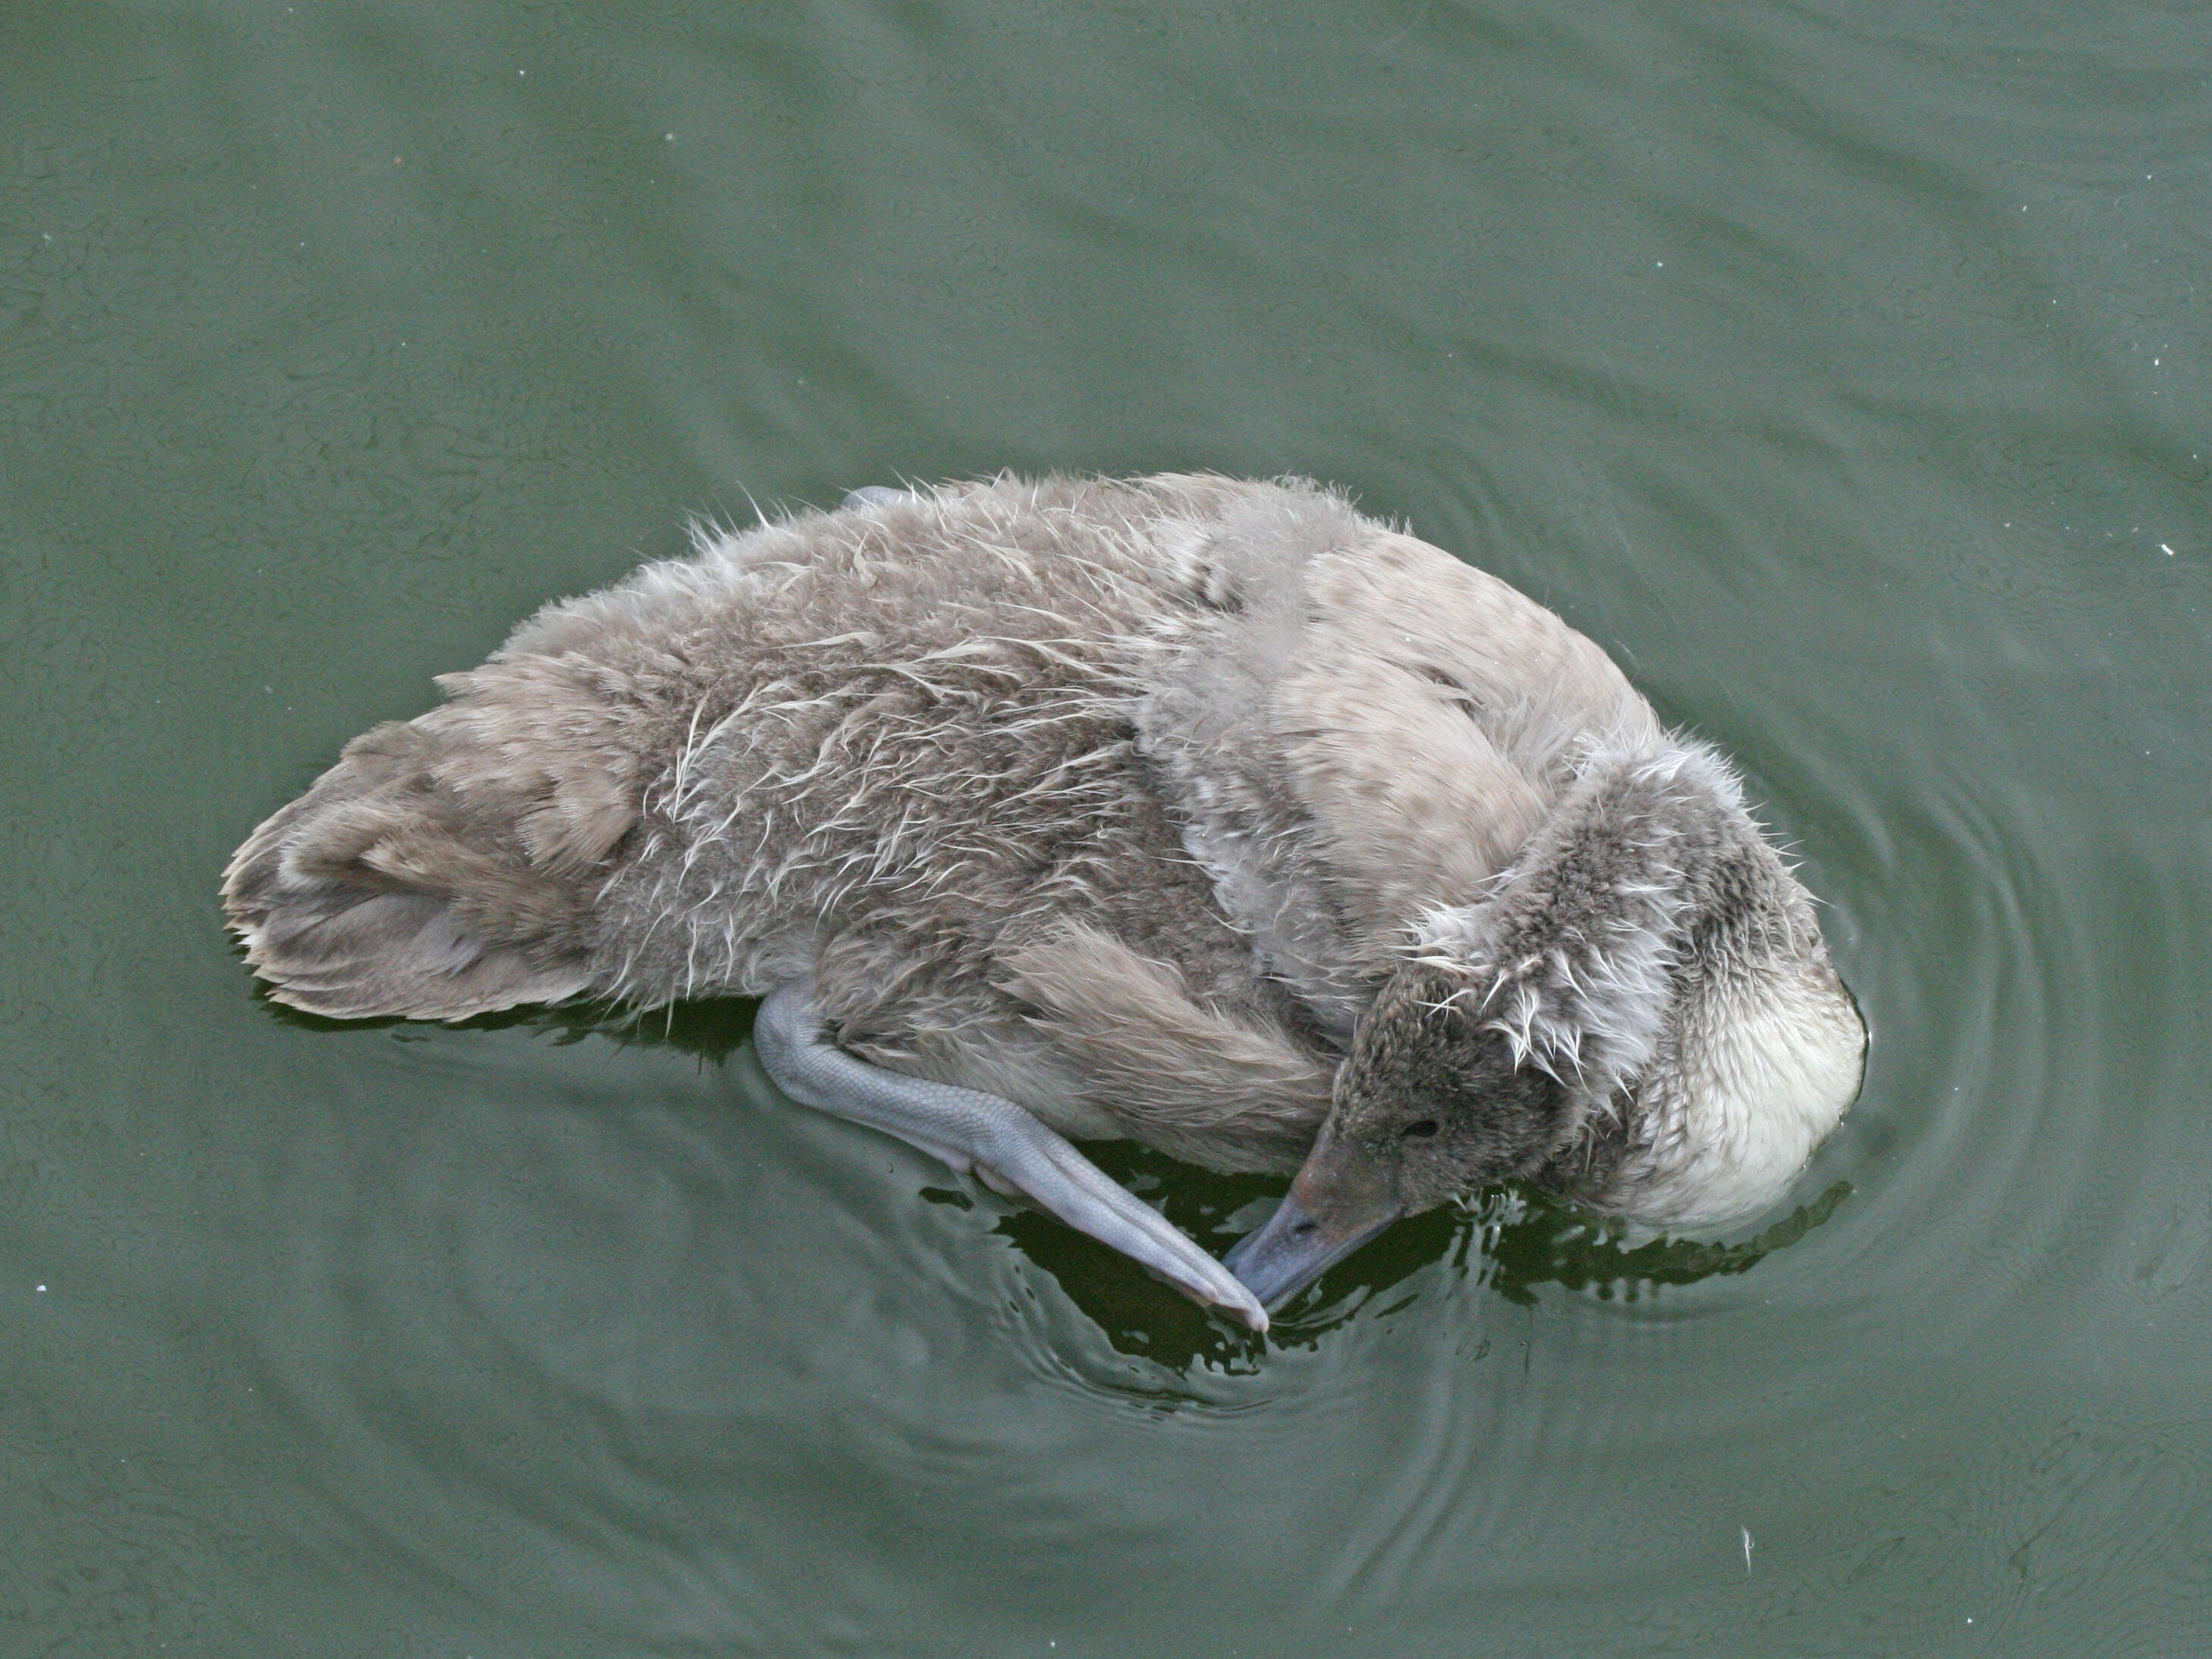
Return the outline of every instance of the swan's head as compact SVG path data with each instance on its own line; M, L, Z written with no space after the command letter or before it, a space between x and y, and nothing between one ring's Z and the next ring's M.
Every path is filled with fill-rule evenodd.
M1631 1221L1668 1228L1714 1228L1758 1212L1778 1200L1857 1092L1865 1044L1864 1024L1829 963L1807 896L1758 834L1731 772L1709 749L1678 744L1593 762L1484 904L1436 912L1358 1024L1322 1132L1278 1213L1230 1254L1231 1268L1267 1304L1278 1304L1397 1218L1473 1197L1504 1179L1528 1179Z

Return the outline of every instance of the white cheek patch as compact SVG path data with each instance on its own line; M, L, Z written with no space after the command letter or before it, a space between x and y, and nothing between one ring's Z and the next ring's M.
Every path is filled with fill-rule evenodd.
M1632 1222L1664 1228L1713 1228L1753 1215L1778 1200L1847 1109L1860 1086L1864 1037L1856 1016L1837 993L1798 985L1770 988L1757 1004L1725 1013L1683 1070L1673 1112L1657 1158L1632 1161L1617 1191L1620 1211Z

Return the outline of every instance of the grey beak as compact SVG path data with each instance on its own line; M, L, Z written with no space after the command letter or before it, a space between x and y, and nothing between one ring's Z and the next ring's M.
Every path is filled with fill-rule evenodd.
M1325 1134L1279 1206L1265 1224L1239 1242L1224 1258L1225 1267L1266 1306L1272 1309L1308 1285L1330 1266L1397 1219L1403 1211L1390 1173L1350 1148L1331 1145Z

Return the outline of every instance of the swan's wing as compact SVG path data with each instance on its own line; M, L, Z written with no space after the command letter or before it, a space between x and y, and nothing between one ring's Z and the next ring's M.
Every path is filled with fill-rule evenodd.
M1193 856L1209 873L1223 910L1250 939L1262 969L1288 983L1325 1027L1343 1039L1427 908L1475 903L1548 811L1583 747L1608 734L1657 728L1650 710L1602 652L1554 615L1497 580L1409 537L1392 533L1319 491L1273 491L1229 510L1201 543L1181 552L1191 590L1208 609L1138 710L1139 732Z
M1383 532L1363 544L1331 551L1307 567L1304 590L1313 620L1307 652L1319 661L1338 655L1366 658L1434 686L1514 769L1553 793L1565 785L1589 741L1658 733L1656 714L1604 651L1551 611L1496 577L1412 536Z
M1594 741L1657 732L1654 714L1603 652L1553 613L1493 577L1407 536L1389 534L1315 558L1303 572L1304 625L1275 684L1267 712L1287 781L1361 936L1390 945L1429 907L1474 904L1547 813Z

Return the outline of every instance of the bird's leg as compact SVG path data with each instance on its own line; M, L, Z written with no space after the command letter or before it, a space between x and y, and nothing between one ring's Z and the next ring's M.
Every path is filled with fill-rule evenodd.
M756 1017L752 1035L762 1066L783 1091L801 1103L888 1133L964 1172L971 1169L1013 1187L1062 1220L1138 1261L1203 1305L1221 1307L1255 1330L1265 1331L1268 1318L1256 1298L1223 1267L1149 1206L1112 1182L1071 1143L1019 1105L989 1093L914 1078L869 1065L837 1047L826 1029L808 981L785 983L763 1002Z

